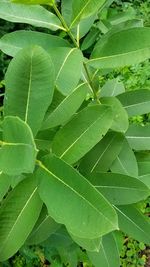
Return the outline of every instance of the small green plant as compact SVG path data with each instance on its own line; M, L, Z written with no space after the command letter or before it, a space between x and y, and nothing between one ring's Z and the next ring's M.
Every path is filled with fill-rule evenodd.
M146 89L125 92L123 84L116 78L106 82L101 88L101 73L109 73L114 69L139 63L150 58L150 29L145 27L134 19L132 13L113 18L106 18L108 7L113 1L99 1L63 0L58 3L53 0L16 0L12 2L8 0L3 0L0 5L0 18L13 22L30 24L36 27L45 28L52 31L48 33L29 30L19 30L4 35L0 40L0 48L2 52L12 57L5 76L5 95L2 109L0 133L1 137L0 164L0 260L3 264L19 250L21 263L24 259L22 254L29 254L29 246L40 245L45 254L39 250L40 259L45 263L45 259L52 266L66 266L75 267L83 261L85 265L104 266L119 267L123 241L122 232L143 243L150 244L150 220L142 214L139 203L149 197L150 187L149 177L150 173L150 125L144 125L129 124L129 119L150 112L150 91Z

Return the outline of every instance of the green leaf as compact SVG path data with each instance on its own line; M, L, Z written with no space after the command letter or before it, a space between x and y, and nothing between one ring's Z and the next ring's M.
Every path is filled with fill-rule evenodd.
M1 147L0 152L0 170L9 175L18 175L24 172L26 173L30 173L34 170L37 151L35 145L33 137L31 130L28 125L18 118L9 116L10 117L5 117L5 118L2 125L3 127L3 139L0 143Z
M129 126L128 116L127 113L120 103L117 98L113 97L105 97L100 99L101 103L106 105L111 106L113 113L114 118L113 121L111 128L112 130L125 133L127 130Z
M118 244L116 243L116 239L114 235L114 233L110 233L102 238L102 243L100 247L100 251L98 253L94 252L87 252L89 258L92 263L95 267L101 267L99 266L106 267L119 267L120 265L120 257L118 248Z
M120 152L123 144L124 138L124 136L122 134L113 132L108 132L104 138L92 149L88 152L82 160L79 166L79 169L81 173L86 174L84 173L97 172L103 172L108 171L111 166L113 162L116 158Z
M105 1L103 0L94 0L96 1L90 0L73 0L72 3L72 15L70 28L71 28L77 24L82 19L88 17L97 12L97 14L100 8L101 8Z
M6 193L7 193L11 183L11 177L10 177L2 172L0 172L0 202L1 202Z
M149 152L142 152L140 153L136 153L136 157L138 165L139 173L139 179L148 186L149 189L150 187L150 156Z
M49 53L50 53L52 48L55 47L66 47L70 46L68 42L58 36L53 35L40 32L32 31L18 30L20 31L17 31L5 34L0 40L0 48L4 53L9 55L13 57L23 48L30 46L32 46L37 45L41 47Z
M108 80L104 85L102 88L100 92L100 96L103 97L111 97L116 96L120 94L125 92L125 90L123 82L120 82L118 78L116 78L114 79ZM121 101L120 101L121 103L123 102Z
M60 22L56 15L55 15L47 10L43 7L42 6L18 4L12 3L8 0L1 0L0 18L11 22L24 23L32 25L36 27L41 27L49 29L55 31L59 29L60 30L64 30L64 28L62 27Z
M146 174L150 173L150 155L149 151L144 151L146 152L141 152L135 153L136 159L138 164L139 174L140 175Z
M56 73L56 77L55 82L57 88L63 95L67 95L71 93L77 85L81 77L81 75L83 64L83 57L82 53L79 49L75 48L62 47L58 48L53 48L51 51L51 55L54 65Z
M113 208L97 190L81 175L73 168L61 160L53 156L49 155L42 159L42 162L39 163L40 166L36 173L36 177L38 177L39 181L39 193L41 198L46 205L48 210L49 215L57 222L65 225L68 231L72 234L81 238L94 239L117 228L117 218Z
M140 126L142 125L130 125L130 126L127 132L126 133L126 137L131 147L136 150L150 150L150 125Z
M35 5L39 4L43 5L47 4L48 5L52 4L55 0L12 0L13 3L17 3L28 4L37 4Z
M111 167L112 172L123 174L130 176L137 177L138 175L138 167L137 163L136 158L126 139L125 139L120 153L117 157L115 161L113 163Z
M35 136L41 126L45 113L52 100L54 88L54 70L52 61L48 54L41 48L37 46L22 49L11 62L8 68L6 75L6 90L4 106L4 112L6 116L9 115L18 116L27 123L28 123L32 130Z
M94 252L94 251L98 252L100 248L101 240L101 238L92 239L88 239L79 237L77 237L71 234L72 239L81 247L84 249L86 249L86 251L90 251Z
M135 28L123 30L114 34L102 37L98 42L95 47L90 60L86 63L89 64L95 68L111 68L122 67L128 65L136 64L141 62L149 58L150 58L150 29L141 27L142 28Z
M28 246L29 245L34 245L39 244L49 238L49 236L56 232L56 230L61 226L55 222L47 213L47 210L45 206L44 206L38 219L35 225L26 242Z
M116 210L118 214L119 223L119 227L121 230L122 231L133 238L139 241L139 242L143 242L147 244L148 246L150 243L150 223L149 218L144 215L140 212L136 206L130 205L126 205L128 206L120 206L116 207Z
M107 106L103 105L94 105L86 108L80 112L69 122L65 126L59 130L54 138L52 147L52 151L59 157L69 163L72 164L79 160L82 157L99 142L106 133L111 126L113 118L111 108Z
M66 97L64 99L53 111L53 112L48 115L42 125L42 129L52 128L57 126L59 125L63 125L66 121L70 119L73 114L75 114L75 113L81 105L85 98L88 91L88 87L87 83L83 83L78 86Z
M0 209L0 245L1 243L0 250L0 261L4 261L13 256L24 243L26 239L31 231L39 215L42 205L42 203L38 195L37 190L37 185L35 180L33 177L24 180L10 193L3 203Z
M118 205L125 205L129 204L136 203L147 198L149 196L150 192L149 188L143 183L138 179L130 176L114 173L93 173L88 176L89 180L104 197L106 197L111 204Z
M142 89L142 90L129 91L122 94L118 96L117 97L122 104L124 108L125 108L127 112L130 117L133 116L145 114L150 112L150 90L146 90Z

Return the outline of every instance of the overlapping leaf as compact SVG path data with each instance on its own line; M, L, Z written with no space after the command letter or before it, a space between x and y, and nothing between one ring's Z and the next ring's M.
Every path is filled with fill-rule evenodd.
M28 178L18 185L8 196L3 203L0 209L0 245L1 243L0 250L0 261L5 261L18 251L19 248L23 245L25 241L32 229L39 215L42 205L42 203L37 192L37 185L35 179L31 178Z
M36 173L39 180L39 192L40 196L46 205L48 210L49 215L57 222L65 225L70 233L81 238L94 239L117 228L117 218L113 208L111 206L101 194L82 176L73 168L61 160L53 156L48 155L42 159L42 163L39 163L40 166Z
M53 141L52 150L57 156L69 163L72 164L79 160L82 157L99 142L106 133L111 126L112 125L113 117L112 111L110 107L103 105L93 105L95 106L90 106L86 108L80 112L69 122L62 128L57 133Z
M120 265L120 257L119 252L118 245L116 242L115 234L114 233L110 233L102 238L102 242L100 246L100 249L98 253L94 252L87 252L89 258L94 266L97 267L101 266L106 267L119 267Z
M119 99L123 106L126 110L129 116L132 116L145 114L150 112L150 90L146 90L142 89L142 90L129 91L119 95L116 97Z
M68 47L69 45L69 43L60 37L58 36L53 35L40 32L32 31L19 30L14 32L8 33L1 38L0 41L0 48L4 53L13 57L23 48L30 46L32 46L37 45L41 47L49 53L50 53L52 48L55 47Z
M9 0L1 0L0 17L2 19L4 19L11 22L25 23L33 25L33 26L47 28L52 30L55 31L59 29L64 29L61 25L61 24L57 16L45 9L44 7L36 5L32 5L28 6L29 5L11 3Z
M138 179L130 176L114 173L93 173L88 176L88 178L92 184L96 187L96 189L100 191L110 202L111 203L115 205L125 205L135 203L145 199L149 196L150 192L149 188L143 183Z
M120 152L123 144L124 138L124 136L122 134L113 132L108 132L104 138L92 149L88 152L82 160L79 167L80 172L84 174L86 173L95 172L103 172L108 171L111 166L113 162L116 158Z
M52 128L58 126L58 125L62 125L74 114L78 109L84 100L88 91L88 86L85 82L77 87L65 98L60 103L46 118L47 119L43 122L42 129Z
M96 68L111 68L122 67L127 65L136 64L150 58L150 29L141 27L142 28L138 28L126 29L108 36L107 35L100 39L96 45L89 61L87 63Z
M134 238L140 242L143 242L149 245L150 243L150 223L149 218L148 218L140 212L136 206L130 205L126 205L128 206L120 206L116 207L116 210L118 214L119 226L120 230L124 232L130 236Z
M0 156L0 170L9 175L18 175L25 172L28 173L33 172L35 165L35 161L37 152L31 130L27 124L25 123L20 119L16 117L7 116L9 117L5 117L2 127L3 125L3 140L1 140L0 145L1 143Z
M83 57L82 53L79 49L75 48L59 47L61 48L53 48L53 50L51 50L51 55L55 68L56 76L55 83L57 87L57 88L63 95L67 95L71 93L77 85L81 77L81 75L83 64Z
M117 157L113 163L111 167L112 172L123 174L130 176L137 177L138 175L138 167L135 155L128 143L125 139L120 153Z
M150 125L143 126L139 125L130 125L130 126L127 132L126 133L126 137L131 147L136 150L150 150Z
M35 135L39 129L43 120L46 111L52 100L54 88L54 68L51 59L47 53L41 48L37 46L22 49L17 55L11 62L8 68L6 75L6 92L5 97L4 110L5 116L8 115L18 116L27 123L28 123L32 130Z

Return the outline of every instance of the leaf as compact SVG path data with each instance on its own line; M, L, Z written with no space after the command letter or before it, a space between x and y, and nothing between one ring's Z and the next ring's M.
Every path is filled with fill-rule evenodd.
M91 16L93 14L98 13L99 9L101 8L105 1L103 0L73 0L72 3L72 15L70 28L72 28L80 21L81 17L82 19Z
M46 205L48 210L49 215L57 222L65 225L68 231L72 234L81 238L94 239L117 228L117 219L114 211L110 204L105 199L88 181L73 168L61 160L53 156L49 155L42 159L42 162L38 162L40 166L36 173L36 177L38 177L39 181L39 193L41 198Z
M79 168L80 172L84 174L86 173L95 172L103 172L108 171L111 166L113 162L116 158L120 152L123 144L124 138L124 136L122 134L113 132L108 132L104 138L92 149L87 153L81 161Z
M10 179L12 178L2 172L0 172L0 202L1 202L6 193L7 193L11 183Z
M81 105L85 98L88 90L88 85L85 83L83 83L78 86L66 97L64 99L53 111L53 112L49 114L44 122L43 121L42 129L52 128L57 126L59 125L63 125L66 121L70 119L73 114L75 114L75 113Z
M125 90L123 82L120 82L118 78L114 78L114 79L109 80L105 83L100 92L100 96L103 97L111 97L116 96L120 94L125 92ZM119 98L118 98L119 100L121 99ZM121 101L120 101L121 103L123 102Z
M122 67L128 65L136 64L141 62L149 58L150 58L150 29L148 28L140 27L142 28L134 28L123 30L119 32L107 36L107 35L101 38L96 45L90 59L87 63L88 64L89 64L95 68L111 68Z
M120 265L120 257L118 247L118 243L117 245L116 240L114 234L115 233L111 233L107 235L105 235L102 239L102 243L100 247L100 251L98 253L94 252L87 252L89 258L92 263L95 267L101 267L99 266L108 267L119 267Z
M30 173L34 170L37 151L35 145L33 137L31 130L28 125L18 118L9 116L10 117L5 117L5 118L2 125L3 127L3 141L0 141L1 148L0 151L0 170L9 175L18 175L24 172L26 173Z
M44 5L46 4L49 5L53 3L55 1L53 0L12 0L13 3L17 3L28 4L37 4L35 5L39 4Z
M57 88L63 95L67 95L71 93L77 85L81 77L81 75L83 64L83 57L82 53L79 49L75 48L61 47L59 48L53 48L53 50L51 50L51 55L54 65L56 73L56 77L55 82Z
M150 192L150 191L147 186L138 179L130 176L114 173L93 173L89 175L88 174L88 179L105 198L107 198L110 203L116 205L125 205L129 204L136 203L147 198L149 196Z
M150 190L150 155L148 151L146 152L140 152L139 154L139 152L135 154L136 156L137 161L138 165L139 173L139 177L138 177L142 182L146 184L146 187L147 185Z
M95 106L90 106L81 111L70 121L63 127L59 130L54 138L52 146L52 150L54 154L55 154L62 159L70 164L72 164L79 160L82 157L99 142L106 133L111 126L113 117L112 116L112 112L110 107L103 105L93 105Z
M84 249L86 249L86 251L93 251L91 252L95 251L98 252L100 248L101 240L101 238L91 239L87 239L79 237L77 237L71 234L72 239L81 247Z
M128 116L127 113L120 103L117 98L113 97L105 97L100 99L101 103L112 107L113 115L114 117L113 122L111 128L112 130L125 133L127 130L129 126Z
M127 132L126 133L126 137L131 147L136 150L150 150L150 125L140 126L142 125L130 125L130 126Z
M135 153L136 159L138 164L139 174L140 175L146 174L150 173L150 155L149 151L144 151L146 152L139 152Z
M125 108L127 112L130 117L133 116L145 114L150 112L150 90L146 90L142 89L143 90L137 90L125 92L126 93L121 94L118 96L117 97L122 104L124 108Z
M120 153L117 157L115 161L113 163L111 167L111 171L117 173L124 174L130 176L137 177L138 175L138 168L136 159L134 153L130 147L126 139L125 139Z
M27 123L28 123L32 130L35 136L41 126L45 113L52 100L54 88L54 70L53 65L51 59L47 53L41 48L37 46L22 49L17 55L11 62L8 68L6 75L6 90L4 106L4 110L5 116L9 115L18 116Z
M42 205L42 203L38 195L37 190L36 180L32 178L28 178L21 182L8 196L3 203L0 209L0 245L1 243L0 252L0 260L1 262L6 260L15 254L18 250L24 243L27 237L31 231L39 215Z
M47 213L47 210L45 206L44 206L38 219L35 226L34 227L28 238L26 242L28 246L29 245L34 245L39 244L49 238L50 236L51 235L56 232L56 230L61 226L55 222Z
M96 42L97 38L99 35L99 31L98 29L93 27L92 29L91 27L91 29L84 39L82 44L81 46L81 50L83 51L88 49Z
M17 31L5 34L0 40L0 48L4 53L9 55L13 57L22 49L26 47L31 46L37 45L41 47L49 53L50 53L52 48L55 47L66 47L70 46L68 42L58 36L53 35L40 32L32 31L19 30Z
M36 27L41 27L49 29L55 31L59 29L64 30L57 16L47 10L43 7L42 6L18 4L12 3L8 0L1 0L0 18L11 22L24 23L32 25Z
M147 244L148 246L150 243L150 223L149 218L148 218L140 212L136 206L130 205L126 205L128 206L120 206L116 207L116 210L118 214L119 223L119 227L123 232L140 242L143 242Z

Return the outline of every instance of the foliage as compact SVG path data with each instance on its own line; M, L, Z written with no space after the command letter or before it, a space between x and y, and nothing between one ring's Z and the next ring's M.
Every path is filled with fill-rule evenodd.
M1 117L0 186L0 197L1 201L0 214L0 261L7 266L7 260L20 249L19 264L29 264L23 260L31 253L31 257L38 253L38 257L34 256L36 264L49 264L53 266L64 266L68 264L72 267L83 262L87 265L120 267L121 262L120 253L123 257L122 247L123 243L122 231L140 242L140 250L143 243L150 244L150 220L141 213L140 203L149 196L150 188L150 158L149 154L150 146L149 125L130 125L133 116L139 116L150 112L150 91L146 88L126 92L123 83L117 78L109 79L102 87L101 80L102 75L110 75L117 68L126 68L130 65L140 63L150 58L150 28L143 27L142 21L136 19L132 9L114 15L108 8L113 1L87 1L73 0L69 2L64 0L58 5L53 1L31 1L13 1L5 0L1 2L0 17L5 20L16 23L32 24L35 30L20 30L5 34L0 40L0 48L2 52L13 58L8 67L5 77L5 84L6 88ZM124 252L129 258L134 251L131 241L128 246L131 251ZM44 28L48 31L37 32L36 28ZM11 264L15 264L17 258L13 257ZM29 251L30 244L36 252Z

